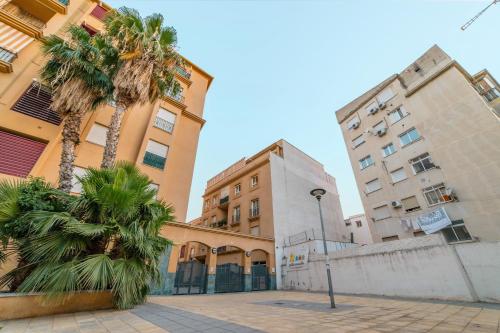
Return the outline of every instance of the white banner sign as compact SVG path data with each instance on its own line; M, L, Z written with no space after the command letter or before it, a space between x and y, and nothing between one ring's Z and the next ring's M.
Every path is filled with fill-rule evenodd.
M419 226L426 234L430 234L438 231L450 225L451 225L451 221L443 207L441 207L433 211L422 215L417 218Z

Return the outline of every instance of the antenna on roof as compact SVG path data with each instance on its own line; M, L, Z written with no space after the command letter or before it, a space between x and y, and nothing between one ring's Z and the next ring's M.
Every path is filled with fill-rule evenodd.
M494 0L494 1L476 15L462 26L461 29L463 31L465 30L475 21L488 9L493 5L500 2L500 0Z

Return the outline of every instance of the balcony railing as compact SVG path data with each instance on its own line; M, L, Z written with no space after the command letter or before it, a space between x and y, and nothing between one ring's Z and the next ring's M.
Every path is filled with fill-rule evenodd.
M191 72L190 72L185 68L181 66L177 66L176 69L177 73L178 73L182 76L187 79L190 79L191 75Z
M482 94L486 100L490 102L493 101L499 97L500 97L500 94L497 89L493 88L491 88L491 89L487 91L482 93Z
M259 217L260 216L260 212L258 207L254 208L250 208L249 211L249 217L250 219Z
M215 223L210 224L210 227L215 228L222 228L227 226L227 219L224 219L217 222L213 222Z
M0 61L2 61L8 63L12 63L12 62L17 56L16 54L8 50L1 47L0 48Z
M165 131L169 133L171 133L173 132L174 124L162 118L158 117L156 117L154 122L154 126Z
M166 158L147 151L146 151L144 156L143 163L150 166L160 169L164 169L166 161Z
M180 91L176 94L175 94L171 91L167 91L165 95L181 103L184 103L184 96L182 95L182 91Z
M224 196L226 197L222 197L219 201L219 206L224 206L228 204L229 202L229 196Z

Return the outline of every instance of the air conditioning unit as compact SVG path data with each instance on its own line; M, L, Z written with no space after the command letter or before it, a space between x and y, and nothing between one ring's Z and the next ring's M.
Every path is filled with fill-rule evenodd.
M361 122L355 122L351 125L350 129L357 129L359 127L360 123Z
M379 109L383 110L384 109L386 108L386 103L384 102L379 104Z
M369 114L372 115L373 115L379 111L379 108L377 107L373 107L375 108L371 108L369 111Z
M386 134L387 130L387 128L383 128L378 130L377 130L376 134L380 137Z
M394 208L400 208L402 207L402 203L399 201L391 201L391 206Z

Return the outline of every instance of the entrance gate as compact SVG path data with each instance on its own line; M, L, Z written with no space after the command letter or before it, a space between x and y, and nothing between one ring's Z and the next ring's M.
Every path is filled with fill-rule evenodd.
M233 263L227 263L229 264L217 265L216 269L215 288L215 292L219 293L230 292L239 292L244 290L244 282L243 267Z
M173 294L179 295L182 294L199 294L206 293L206 289L207 273L206 265L198 261L191 261L178 263L175 278Z
M259 290L267 290L268 288L268 271L266 266L264 265L253 265L252 268L252 290L256 291Z

